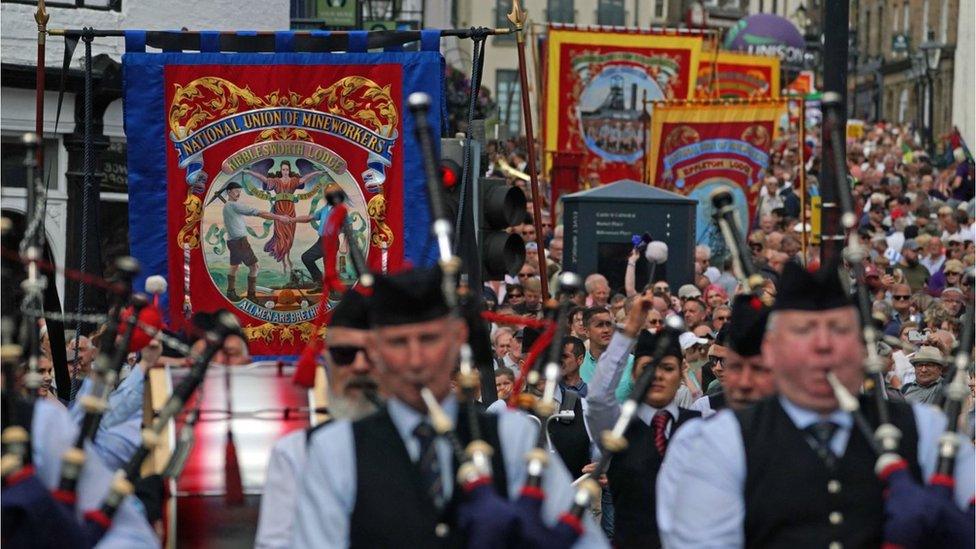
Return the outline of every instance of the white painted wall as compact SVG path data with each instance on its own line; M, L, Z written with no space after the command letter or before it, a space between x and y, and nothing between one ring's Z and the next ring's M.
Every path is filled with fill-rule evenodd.
M976 13L973 0L961 0L959 4L959 8L954 68L952 110L952 123L958 127L971 151L976 144L976 90L973 85L976 80L976 71L974 71L974 57L976 57L976 33L972 24Z
M50 15L48 28L78 28L89 26L99 29L178 30L184 27L193 30L284 30L289 28L289 0L123 0L121 12L85 9L47 8ZM36 26L33 16L36 6L2 3L0 7L0 57L4 63L31 65L36 64ZM119 38L97 38L93 44L93 54L107 53L119 60L124 50L123 40ZM60 66L63 54L63 39L49 36L46 54L46 66ZM80 53L83 46L79 45L73 66L80 67L82 62Z

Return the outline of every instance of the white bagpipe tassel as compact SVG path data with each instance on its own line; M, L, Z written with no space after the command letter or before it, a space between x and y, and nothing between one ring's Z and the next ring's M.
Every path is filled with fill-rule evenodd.
M184 261L183 266L183 313L185 318L189 319L192 313L192 308L190 294L190 276L191 272L190 261L190 245L186 243L183 246L183 257Z

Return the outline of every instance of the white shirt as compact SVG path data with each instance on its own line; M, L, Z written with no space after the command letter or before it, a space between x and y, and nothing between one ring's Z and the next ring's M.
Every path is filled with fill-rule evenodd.
M308 435L306 429L298 429L280 438L273 446L269 460L263 494L261 500L255 544L255 548L286 548L290 546L292 537L296 503L298 498L298 489L306 459L306 439Z
M701 412L703 419L706 419L716 414L717 412L711 408L710 401L708 395L705 395L696 400L690 407L690 409Z
M315 433L310 442L306 465L303 471L292 546L297 548L344 547L349 546L350 518L356 503L357 472L352 424L346 420L336 420ZM517 499L527 476L525 454L536 445L538 426L519 413L502 409L498 414L498 432L504 461L510 499ZM575 492L570 485L572 479L559 457L552 455L543 475L542 487L546 495L542 509L543 521L550 526L555 525L559 515L569 509ZM388 410L412 460L419 456L419 444L412 435L406 436L424 417L393 397L388 403ZM608 547L607 540L590 513L583 516L584 533L573 547ZM451 476L453 455L447 442L439 436L435 441L442 472ZM452 396L441 404L449 417L457 417L458 404ZM453 487L453 479L443 484L445 498L450 498Z
M73 445L79 430L63 407L42 399L37 399L31 424L31 442L33 462L38 480L50 489L54 489L60 480L61 458L65 451ZM127 496L115 514L111 526L97 545L100 549L113 548L126 549L159 547L160 543L153 530L148 523L142 504L135 496ZM87 458L78 481L77 489L76 518L82 522L84 512L98 510L110 488L114 472L106 468L98 455L93 453L93 448L89 443L86 447Z
M657 499L671 504L657 506L658 525L664 548L711 547L735 548L744 546L745 486L746 472L745 452L739 422L732 410L723 410L707 421L695 420L686 422L670 443L657 482ZM944 430L946 418L937 408L914 403L913 409L918 435L918 461L924 478L930 477L936 467L938 448L937 440ZM975 482L973 444L961 439L956 461L956 484L955 499L960 508L967 509ZM838 456L843 455L853 427L852 417L847 413L836 411L825 418L840 425L830 442L831 450ZM822 418L819 414L799 407L780 396L783 409L797 427L803 429ZM709 467L700 467L701 456L708 456ZM702 528L702 516L709 516L708 528ZM803 482L803 471L797 471L798 482Z

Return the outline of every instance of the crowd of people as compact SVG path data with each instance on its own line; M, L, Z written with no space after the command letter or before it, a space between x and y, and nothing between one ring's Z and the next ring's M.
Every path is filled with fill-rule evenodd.
M848 147L848 168L859 221L855 236L865 249L863 280L854 280L850 264L819 264L819 251L798 193L798 171L808 173L807 191L818 194L817 157L800 167L786 137L775 145L746 240L762 285L744 289L728 258L701 244L694 249L694 278L674 287L662 277L637 287L638 248L629 253L624 279L617 287L601 273L585 273L581 288L560 293L564 238L558 210L545 203L539 225L529 216L513 230L525 240L525 261L515 276L484 284L484 310L494 314L489 328L490 356L476 356L484 375L493 370L496 392L469 403L459 366L472 325L451 308L438 267L377 276L371 295L349 289L332 312L320 361L327 379L328 419L279 439L271 453L255 541L256 547L419 547L470 544L474 535L503 544L534 531L555 538L560 523L570 520L578 547L665 547L801 545L876 546L891 539L884 508L906 500L882 496L886 479L875 477L871 438L841 406L831 375L846 392L860 394L864 383L862 324L852 300L852 283L869 289L873 319L886 337L874 349L883 359L889 421L903 433L897 449L913 478L922 483L936 471L937 441L947 426L945 416L930 405L944 402L953 371L950 363L964 329L962 311L973 302L974 231L973 164L964 146L957 147L948 166L937 167L905 129L878 123ZM128 363L90 446L105 472L89 484L86 502L99 501L108 490L109 471L126 463L139 444L145 371L163 360L163 345L155 340ZM96 354L107 344L100 333L69 337L70 398L59 402L52 384L50 348L41 357L40 414L28 419L35 427L55 416L69 426L36 450L38 473L52 486L58 477L59 457L78 431ZM527 409L513 409L517 389L537 400L548 398L546 378L528 384L526 365L547 314L543 278L552 292L569 302L557 346L560 378L552 393L554 413L537 418ZM108 532L123 547L158 545L148 526L161 524L156 500L136 494ZM951 511L970 512L974 490L972 368L968 370L970 394L959 427L968 434L959 446ZM490 484L505 502L529 496L541 499L534 514L523 508L503 529L477 528L511 512L501 503L472 507L475 489ZM478 461L461 449L477 438L491 446L489 473L470 481L456 479L462 460ZM573 482L592 475L601 492L577 521L564 518L578 496ZM225 341L216 362L235 365L248 362L245 340L236 336ZM940 523L906 520L900 532L915 539L944 532L954 515ZM517 171L525 168L515 143L494 145ZM607 443L619 419L632 414L621 445ZM539 447L549 459L541 470L525 461ZM646 393L634 394L644 372L652 372ZM868 424L881 422L880 412L864 410ZM524 189L518 174L499 172Z

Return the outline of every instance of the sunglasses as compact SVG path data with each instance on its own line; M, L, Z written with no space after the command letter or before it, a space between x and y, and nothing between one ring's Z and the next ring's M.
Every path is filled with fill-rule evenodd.
M359 352L365 352L364 347L352 346L331 346L327 349L334 364L338 366L347 366L352 364Z
M912 296L908 295L892 295L893 299L898 300L910 300Z
M963 273L959 272L946 271L945 274L947 276L958 276L962 274Z
M521 278L526 278L532 276L534 276L530 273L518 273L518 277Z
M729 321L730 317L731 316L718 316L714 318L716 319L714 320L725 321Z
M659 319L652 319L647 321L647 323L651 325L662 325L663 323L663 321Z
M713 356L709 356L708 359L714 363L717 364L724 364L724 357Z
M525 296L521 293L511 293L507 295L511 298L520 298Z

